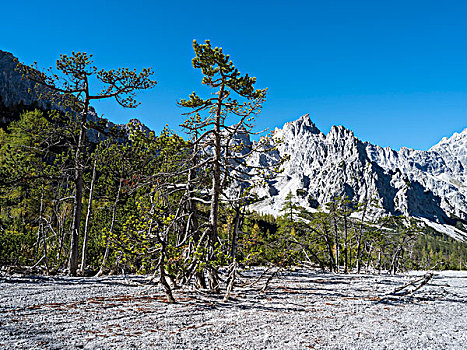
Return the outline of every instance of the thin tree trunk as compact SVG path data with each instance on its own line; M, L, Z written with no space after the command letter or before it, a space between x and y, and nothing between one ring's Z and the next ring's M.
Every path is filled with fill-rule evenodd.
M56 266L58 267L60 266L60 262L64 248L65 237L66 233L65 226L65 219L66 215L62 214L62 207L63 207L61 199L61 194L62 186L58 185L58 199L55 208L55 214L57 222L57 233L59 237L59 248L56 257L58 265ZM65 187L67 190L68 186L68 181L67 179ZM66 205L65 210L66 212Z
M326 232L324 237L326 245L328 250L329 260L329 271L332 272L334 271L335 267L334 256L332 246L327 232Z
M167 282L164 264L164 254L162 251L159 263L159 268L160 278L159 280L163 287L169 303L175 303L176 301L174 297L173 296L172 290L168 282Z
M234 219L232 235L231 240L231 249L230 254L232 259L235 260L236 258L238 241L237 243L238 237L238 232L240 220L240 208L236 208L236 214Z
M365 199L364 205L364 209L362 215L360 224L360 228L358 232L357 240L357 244L356 261L357 273L360 274L361 268L361 249L363 233L364 223L365 218L369 203L369 201Z
M382 270L382 250L380 246L378 254L378 273L381 274Z
M47 272L49 271L48 261L47 252L47 246L46 237L44 229L43 208L43 204L44 190L42 185L41 191L40 210L39 220L39 224L38 235L42 241L43 249L43 256Z
M400 246L398 246L394 254L391 262L391 266L390 271L391 269L391 274L395 275L397 271L397 264L399 256L400 248Z
M344 223L344 253L344 273L348 273L348 232L347 213L345 208L343 217Z
M75 277L78 266L79 235L82 212L83 186L82 154L84 153L84 149L86 134L86 130L82 122L80 128L80 132L78 142L75 153L74 160L75 176L74 180L75 186L75 195L73 207L74 206L73 223L70 246L69 269L69 274ZM85 118L87 113L86 112L83 118Z
M361 246L362 236L360 233L357 239L357 247L356 258L356 262L357 274L360 274L361 270Z
M83 241L82 249L81 264L80 275L84 276L85 269L86 265L87 251L87 247L89 231L91 215L92 203L93 199L94 185L96 177L97 153L96 155L96 159L94 160L92 176L89 192L89 199L86 216Z
M339 238L339 234L337 224L337 220L335 216L336 215L334 212L333 224L334 224L335 244L336 265L336 273L339 273L340 269L340 257Z
M222 84L219 93L214 125L214 154L213 173L211 195L210 215L209 220L210 225L209 246L209 259L211 263L214 258L215 250L215 244L217 243L218 235L218 213L220 193L221 163L221 112L224 89L224 84ZM211 290L219 291L219 288L217 276L214 266L208 266L207 272Z
M369 268L372 254L373 248L373 243L371 243L369 248L367 252L366 251L367 255L368 259L367 260L365 269L367 274L369 272Z
M227 288L223 301L226 302L227 302L230 297L231 293L232 292L236 277L237 263L235 260L233 263L232 270L229 276Z

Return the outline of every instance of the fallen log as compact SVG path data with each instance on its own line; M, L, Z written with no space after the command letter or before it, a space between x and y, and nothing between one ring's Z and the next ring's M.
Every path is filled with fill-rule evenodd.
M402 286L395 288L393 292L390 293L390 295L399 296L403 296L411 294L415 292L421 288L425 285L429 283L429 281L433 278L434 274L434 273L431 272L427 272L424 276L414 281L412 281ZM415 288L408 288L412 286Z

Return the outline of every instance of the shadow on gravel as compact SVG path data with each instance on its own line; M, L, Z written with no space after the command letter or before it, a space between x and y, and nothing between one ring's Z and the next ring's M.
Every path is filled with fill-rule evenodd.
M129 283L125 283L120 276L112 277L102 277L98 278L90 277L59 277L37 276L25 276L23 277L0 277L0 283L27 284L41 284L45 283L49 284L66 285L111 285L122 285L130 287L138 287L148 282L145 277L137 278L139 277L132 277L128 279Z

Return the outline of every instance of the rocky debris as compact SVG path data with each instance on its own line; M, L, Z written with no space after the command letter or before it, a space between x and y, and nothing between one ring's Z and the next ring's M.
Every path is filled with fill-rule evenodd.
M0 279L0 349L77 349L106 349L110 348L129 349L330 349L463 349L467 340L467 314L466 272L445 271L437 273L421 288L408 295L393 295L394 290L424 276L424 271L403 275L380 275L330 274L300 269L284 272L273 278L265 291L261 292L265 279L255 283L264 270L256 268L243 272L227 303L223 301L223 296L181 289L175 292L177 304L166 304L162 290L158 287L151 288L143 284L150 276L131 276L126 279L120 276L100 278L26 277L12 276Z

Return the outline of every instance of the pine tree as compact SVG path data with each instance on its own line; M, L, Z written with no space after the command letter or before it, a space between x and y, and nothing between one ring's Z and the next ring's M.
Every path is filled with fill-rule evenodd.
M76 133L71 146L73 154L74 182L73 224L70 247L69 268L70 275L75 275L78 267L78 253L79 235L82 217L83 188L84 190L83 175L87 152L87 130L91 128L100 129L99 125L89 120L90 105L91 101L112 98L121 106L127 108L134 108L139 104L135 99L136 91L148 89L155 85L156 81L150 79L152 72L148 67L138 73L134 70L123 68L107 70L99 70L93 65L92 56L85 53L73 52L71 56L61 54L56 63L56 67L59 73L53 73L51 68L44 72L38 71L37 64L30 66L22 65L18 66L26 78L36 82L38 86L37 90L44 99L53 103L54 107L62 112L66 112L76 125ZM96 78L103 88L95 94L91 88L91 82Z
M266 89L254 89L256 79L247 74L242 75L233 64L229 56L223 53L222 48L212 47L208 39L203 45L193 41L195 56L193 60L193 67L202 71L203 75L202 84L213 90L214 97L204 99L194 92L186 99L181 99L178 105L192 109L186 114L188 118L182 125L191 136L191 143L193 151L194 167L206 173L210 186L209 199L201 201L209 205L209 218L206 229L200 237L208 237L205 243L207 250L207 271L211 289L219 290L216 268L214 264L216 257L216 246L219 242L218 232L219 220L219 207L223 198L232 201L242 201L244 191L251 176L247 162L249 155L255 151L238 141L238 135L246 136L251 133L255 116L260 112L266 97ZM240 192L236 198L228 198L225 193L230 181L238 181Z

